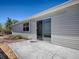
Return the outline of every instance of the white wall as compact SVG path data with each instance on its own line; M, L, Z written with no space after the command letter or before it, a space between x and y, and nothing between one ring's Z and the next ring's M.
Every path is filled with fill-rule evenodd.
M36 24L35 20L28 21L30 22L30 31L28 32L23 31L23 24L21 23L22 24L17 24L17 25L12 27L13 31L12 34L15 35L21 35L25 37L29 37L28 38L36 40L37 36L36 38Z
M62 10L61 9L61 13L57 14L56 15L52 17L52 25L51 23L52 27L52 43L55 44L63 46L72 48L79 49L79 4L77 5L75 5Z
M23 24L18 24L14 26L12 28L13 33L14 32L23 32Z

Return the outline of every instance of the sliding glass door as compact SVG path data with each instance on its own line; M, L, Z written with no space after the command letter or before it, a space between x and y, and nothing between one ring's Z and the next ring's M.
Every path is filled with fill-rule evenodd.
M40 40L46 40L50 41L51 40L46 38L51 38L51 19L50 18L48 19L37 21L37 38Z
M43 37L49 37L50 39L51 35L51 19L49 18L50 19L43 20L42 25L42 29L43 31L42 30Z

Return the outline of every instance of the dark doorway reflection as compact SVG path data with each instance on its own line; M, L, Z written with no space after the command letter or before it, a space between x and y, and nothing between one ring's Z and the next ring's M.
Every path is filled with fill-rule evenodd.
M37 22L37 38L40 40L42 40L42 20L38 21Z

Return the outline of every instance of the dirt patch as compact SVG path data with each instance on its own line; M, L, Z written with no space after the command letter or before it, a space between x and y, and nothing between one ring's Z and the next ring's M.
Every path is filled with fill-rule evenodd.
M4 36L0 36L0 43L12 43L24 41L26 39L19 39L17 40L13 39L15 40L10 40L8 37L10 36L6 35Z
M0 43L14 43L24 41L26 41L22 39L16 40L12 40L0 39Z
M5 38L3 39L12 40L16 40L23 39L27 40L29 39L20 35L8 35L3 37Z

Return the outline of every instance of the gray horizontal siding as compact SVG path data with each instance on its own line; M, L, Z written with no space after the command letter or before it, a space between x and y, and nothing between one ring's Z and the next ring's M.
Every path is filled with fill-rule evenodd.
M52 25L51 23L52 27L52 42L55 44L63 46L72 48L79 49L79 4L75 5L74 5L70 7L63 9L63 10L60 14L56 14L56 15L52 17ZM65 11L64 13L62 12Z
M18 24L14 26L12 28L13 33L14 32L23 32L23 24Z
M75 7L74 6L71 9L70 8L67 8L67 9L63 9L66 10L66 12L62 14L59 15L56 15L56 16L52 17L52 34L55 34L55 35L66 35L66 36L79 36L79 7L78 8L75 6ZM73 8L74 7L74 9ZM74 10L75 9L75 10Z
M23 24L21 23L22 24L17 24L17 25L12 27L12 31L13 33L11 34L16 35L20 35L31 39L35 39L36 41L36 24L35 20L31 21L33 20L29 21L30 23L30 31L29 32L23 31Z

